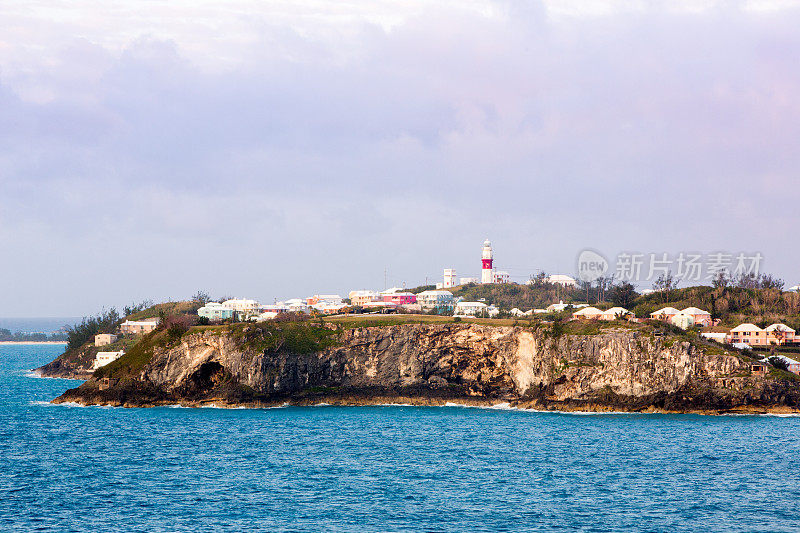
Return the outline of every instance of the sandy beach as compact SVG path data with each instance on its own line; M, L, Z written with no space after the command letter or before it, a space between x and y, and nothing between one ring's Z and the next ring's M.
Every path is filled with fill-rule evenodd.
M68 343L65 341L0 341L0 345L32 345L43 344L64 345Z

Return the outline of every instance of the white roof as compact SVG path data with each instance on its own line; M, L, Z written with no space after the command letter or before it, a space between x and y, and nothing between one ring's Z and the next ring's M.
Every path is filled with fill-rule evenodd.
M767 361L768 363L768 359L772 357L775 357L782 360L788 364L791 365L800 365L800 362L783 355L777 355L773 356L765 357L762 361L762 362Z
M652 313L650 313L650 316L655 316L665 314L677 314L681 311L673 307L669 307L669 306L658 310Z
M331 303L321 302L310 306L318 310L327 309L341 309L347 307L347 305L343 303Z
M343 298L339 295L333 294L320 294L312 296L321 300L334 300L338 299L340 300Z
M800 285L796 285L794 286L789 288L788 291L800 291Z
M359 296L374 296L377 294L373 291L369 290L353 290L355 291L350 291L349 296L351 298Z
M731 329L731 332L745 332L764 331L756 325L750 323L744 323Z
M576 283L576 279L570 276L561 274L550 275L547 279L551 282L563 282Z
M594 307L585 307L580 310L572 314L574 315L587 316L600 315L604 312Z
M458 303L455 305L458 307L487 307L486 303L480 302L474 302L462 301Z
M393 287L379 292L383 295L388 294L392 294L397 292L401 292L405 291L405 289L401 287Z
M611 314L615 315L622 314L631 314L631 311L628 310L621 307L613 307L605 311L603 311L603 314Z
M160 318L151 318L145 319L139 321L135 321L127 320L121 324L124 325L131 325L136 326L151 325L160 322Z
M781 323L775 323L764 329L767 331L772 331L779 330L779 331L795 333L795 330Z
M704 310L700 309L696 307L689 307L681 311L681 313L693 315L710 315L710 313Z
M427 290L418 294L418 296L421 295L437 296L440 295L448 295L452 296L452 293L450 291L442 290Z

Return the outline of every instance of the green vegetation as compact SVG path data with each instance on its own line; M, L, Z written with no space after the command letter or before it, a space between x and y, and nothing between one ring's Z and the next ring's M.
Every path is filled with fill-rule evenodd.
M783 292L777 288L751 288L727 286L714 287L708 286L695 286L670 291L669 295L654 293L639 297L635 302L633 310L637 317L645 318L658 309L668 305L680 309L692 306L701 308L710 312L714 318L720 318L723 326L734 326L744 322L751 322L763 327L775 322L782 322L795 329L800 330L800 294L793 292Z
M196 300L167 302L149 306L145 308L139 309L134 312L127 315L126 318L129 320L143 320L149 318L164 318L175 315L181 315L196 314L197 310L204 304Z
M50 334L38 332L32 333L15 332L13 333L9 330L4 328L0 328L0 342L4 341L17 342L46 342L63 341L67 340L67 334L63 332L55 332Z
M282 351L300 354L314 353L336 345L338 341L339 331L320 324L307 321L282 322L268 321L258 323L227 326L228 330L241 346L269 353L277 353Z
M94 371L94 378L112 377L117 378L132 376L141 371L150 360L155 349L166 344L166 333L162 330L158 330L144 335L131 345L128 346L125 354L118 359Z
M542 282L530 285L508 284L469 284L449 289L456 297L462 297L468 301L480 301L484 299L487 303L491 303L499 308L507 310L515 307L524 310L535 308L543 308L562 299L565 303L585 301L585 294L577 289L566 288L559 285Z
M74 326L67 327L67 352L78 350L85 344L93 340L95 335L103 333L113 333L117 328L121 320L120 314L113 307L112 309L103 311L96 316L88 317L84 317L81 323Z

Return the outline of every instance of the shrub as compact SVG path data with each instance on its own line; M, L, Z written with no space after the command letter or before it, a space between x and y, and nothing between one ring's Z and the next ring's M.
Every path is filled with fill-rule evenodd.
M95 334L104 333L113 333L116 329L120 321L120 317L116 309L112 308L110 310L104 311L95 316L89 317L84 317L81 323L74 326L67 326L67 351L74 350L79 348L93 338Z
M174 341L178 340L194 325L198 323L199 317L195 315L172 315L164 318L159 325L161 329L165 330L169 340Z
M784 359L777 357L773 356L768 358L767 361L774 367L781 370L788 371L788 363Z

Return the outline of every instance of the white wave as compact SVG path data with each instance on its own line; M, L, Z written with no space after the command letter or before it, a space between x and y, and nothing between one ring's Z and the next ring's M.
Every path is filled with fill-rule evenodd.
M83 382L84 380L77 379L73 378L67 378L52 376L46 376L41 374L41 372L35 369L29 370L24 370L20 372L21 375L28 378L37 379L49 379L69 381L79 381Z
M97 407L105 407L103 406L93 406L85 405L75 402L53 403L49 401L32 401L28 403L31 405L46 407L61 407L74 408Z

